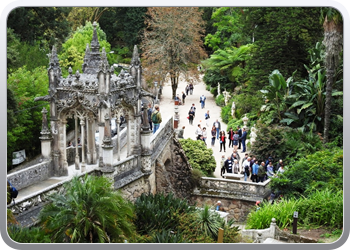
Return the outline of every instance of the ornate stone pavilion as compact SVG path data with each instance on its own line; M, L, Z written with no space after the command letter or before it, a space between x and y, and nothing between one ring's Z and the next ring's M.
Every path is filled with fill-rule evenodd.
M48 127L46 115L47 111L43 109L42 141L42 153L45 158L51 158L53 166L53 176L64 176L68 174L68 168L66 148L67 143L66 136L67 118L75 119L75 145L76 149L75 168L85 172L86 164L99 164L100 169L107 172L112 169L113 159L113 145L111 140L110 119L116 118L117 130L118 134L121 115L126 119L127 126L127 157L131 155L150 155L149 148L140 144L142 135L149 137L150 133L146 114L142 123L141 99L143 96L155 97L141 88L141 81L142 69L137 47L135 45L129 72L122 70L120 74L116 75L113 67L108 64L105 48L101 52L96 30L96 22L94 28L91 44L87 44L81 72L73 72L69 67L69 74L66 79L62 76L56 49L54 46L50 58L50 64L48 69L49 83L49 95L34 99L38 101L43 100L50 102L50 130ZM79 158L78 141L78 133L79 127L81 134L81 154ZM117 156L120 161L121 143L118 135L117 145ZM99 131L99 148L95 144L95 131ZM142 140L147 142L147 138Z

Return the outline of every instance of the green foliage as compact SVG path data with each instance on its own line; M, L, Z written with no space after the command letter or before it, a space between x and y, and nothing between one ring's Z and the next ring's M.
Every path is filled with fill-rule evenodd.
M256 123L258 131L256 139L254 143L251 148L251 153L259 159L264 160L269 156L271 156L275 159L283 159L285 164L292 164L296 160L304 157L309 154L313 154L314 153L322 148L322 143L318 135L310 133L303 133L300 131L289 127L275 126L267 125L260 122Z
M203 141L199 140L185 139L181 139L179 140L184 151L193 169L198 169L202 171L206 176L211 176L213 172L214 172L216 167L216 163L215 158L214 158L212 149L206 147Z
M291 227L293 222L293 215L294 211L298 211L299 214L298 219L298 224L303 225L310 226L310 224L318 226L325 226L341 228L343 225L343 193L341 189L335 192L327 189L323 190L315 190L307 197L302 197L298 199L294 198L288 199L283 198L278 203L272 204L268 202L262 203L261 208L257 211L252 210L247 219L246 229L261 229L268 228L271 222L272 218L275 218L278 227L283 228Z
M64 193L56 193L50 198L51 202L42 209L40 213L39 218L43 225L44 229L52 235L52 241L59 243L67 242L74 243L86 243L123 242L124 237L131 237L134 233L134 227L131 221L134 217L132 204L124 200L120 192L114 191L112 181L104 177L99 177L86 175L82 178L74 177L70 182L66 184Z
M12 162L12 152L15 151L25 149L28 157L36 156L40 151L40 147L41 143L39 138L41 129L42 117L42 113L41 113L43 106L49 109L47 104L42 105L42 103L34 102L35 97L47 95L48 88L47 71L45 67L40 67L30 71L25 68L19 68L8 76L7 86L13 95L11 98L9 109L11 116L10 120L14 122L11 127L8 127L7 134L7 152L9 161L7 166L11 168Z
M10 238L14 241L20 243L51 243L50 237L47 234L42 228L36 227L26 228L28 227L23 227L16 225L11 225L9 226L8 227L8 233Z
M187 240L183 238L182 234L180 233L175 234L173 231L169 231L169 230L164 229L159 232L154 232L150 239L149 239L147 243L188 243L188 241Z
M218 95L215 99L215 102L217 106L221 106L221 107L225 106L224 96L222 94Z
M213 88L218 88L218 83L220 83L221 87L220 85L221 90L226 89L229 91L232 88L229 79L227 75L221 73L219 69L206 69L205 74L203 78L203 80L205 83ZM218 94L217 89L216 89L215 93L213 93L215 97Z
M293 219L293 215L294 211L298 211L298 206L301 200L293 198L289 199L282 198L280 202L275 204L272 204L268 202L264 202L260 204L260 209L256 211L255 208L249 213L247 218L246 229L264 229L269 227L271 222L272 218L276 219L277 226L282 229L286 228L292 225Z
M200 169L192 169L191 172L192 177L191 180L193 185L195 186L199 186L200 184L201 178L206 176L205 175Z
M343 184L343 150L338 148L326 149L304 157L300 157L300 159L289 166L288 171L285 171L283 175L279 178L273 178L270 183L273 190L278 190L285 194L298 196L308 194L312 192L316 189L319 190L328 189L333 191L342 190Z
M213 210L211 210L209 205L205 205L202 209L198 209L195 213L195 223L199 225L199 230L204 233L204 234L213 238L213 240L217 239L218 233L218 231L222 223L222 219L218 213L217 213Z
M166 230L173 230L178 227L179 222L179 218L182 214L193 210L193 208L189 207L187 200L183 200L175 197L172 193L166 195L162 193L153 195L154 194L148 194L143 193L140 197L137 198L134 204L135 208L135 216L134 223L138 232L141 234L149 234L153 231Z
M213 239L212 237L207 235L200 229L200 225L196 220L196 214L194 213L187 213L180 217L179 223L178 230L183 236L187 240L192 243L216 243L218 239Z
M87 44L90 44L93 36L93 26L91 22L86 22L85 26L80 26L72 36L72 37L67 40L62 46L62 50L60 54L59 53L60 64L62 68L63 75L67 75L67 71L70 66L74 72L78 70L81 71L84 56ZM107 55L107 59L114 62L113 58L113 54L110 54L111 48L110 44L106 40L106 35L100 27L101 26L97 25L96 29L101 51L104 46Z

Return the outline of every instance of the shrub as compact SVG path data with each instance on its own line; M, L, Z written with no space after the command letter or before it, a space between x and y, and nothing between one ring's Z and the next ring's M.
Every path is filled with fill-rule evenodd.
M14 241L20 243L51 243L50 239L49 234L42 229L38 227L27 228L16 225L10 225L8 228L8 233L10 238Z
M225 105L225 100L223 95L222 94L218 95L215 99L215 102L217 106L224 107Z
M212 176L212 174L215 170L216 166L216 162L214 157L213 154L213 150L209 148L207 148L203 141L199 140L185 139L181 139L179 140L184 151L193 169L198 169L202 171L206 176Z
M320 151L299 160L289 167L288 171L285 171L283 175L278 178L273 178L270 183L272 189L281 191L283 193L290 195L294 195L298 196L303 195L307 195L316 189L320 190L327 189L335 191L342 190L343 184L343 150L338 148L339 149L328 149Z
M155 230L173 230L178 227L179 223L179 218L182 214L187 213L193 210L193 208L189 206L187 200L178 199L171 193L167 195L163 194L148 194L143 193L140 197L137 198L134 204L135 208L135 213L136 217L134 221L137 228L137 231L141 234L151 234Z

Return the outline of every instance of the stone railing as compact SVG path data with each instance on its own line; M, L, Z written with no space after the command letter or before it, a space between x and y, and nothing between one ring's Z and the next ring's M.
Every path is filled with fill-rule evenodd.
M30 226L35 225L37 221L37 217L42 207L48 203L48 197L53 194L58 192L62 192L64 184L69 182L73 177L64 180L55 184L49 186L20 199L17 199L6 207L11 210L16 218L16 219L22 226L26 227ZM96 169L92 169L88 171L80 174L77 176L82 176L86 174L94 174Z
M138 157L135 155L134 155L127 157L127 158L117 162L115 164L113 167L115 170L114 174L112 175L117 176L122 175L129 172L134 169L138 167Z
M261 200L268 197L271 191L268 185L270 181L269 179L262 183L257 183L226 179L220 178L216 178L202 177L200 182L200 186L195 189L193 193L197 195L203 195L215 197L223 197L235 199L239 200L252 201Z
M283 242L290 243L317 243L317 240L299 235L295 234L290 234L289 232L285 232L279 228L276 224L276 219L272 217L271 223L269 228L263 229L243 229L241 232L242 237L246 237L251 238L254 242L255 243L264 243L268 239L275 239L281 241L282 244Z
M49 178L53 174L50 171L51 161L46 161L41 163L40 163L28 168L15 172L11 174L7 175L7 178L16 189L20 190L33 184L40 182Z
M174 132L173 127L173 117L169 116L161 123L160 127L156 132L156 133L151 136L150 145L151 143L151 148L153 152L151 158L152 162L154 162L163 150L166 145L170 139L171 139Z

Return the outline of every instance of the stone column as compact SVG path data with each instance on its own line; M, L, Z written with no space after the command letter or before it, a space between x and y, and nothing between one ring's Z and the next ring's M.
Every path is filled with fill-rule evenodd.
M63 150L64 148L63 153L63 171L68 171L67 153L67 147L66 134L66 130L67 120L65 119L63 120L62 121L63 139L64 145Z
M75 169L78 170L80 169L79 151L78 148L78 119L77 115L73 116L75 117Z
M85 154L85 145L84 147L85 143L85 123L84 119L80 119L81 131L81 140L82 154L81 171L81 172L85 172L86 171Z
M117 160L120 161L121 147L121 143L120 128L120 118L118 115L116 119L117 135Z
M105 125L104 130L105 134L104 136L102 149L103 153L103 166L102 170L103 172L110 173L114 171L112 165L113 167L113 144L111 138L111 133L109 117L107 114L105 117Z
M44 107L41 112L42 114L42 130L40 133L42 136L38 138L41 140L41 153L43 158L46 159L50 159L51 155L51 143L52 139L51 137L51 133L48 128L47 115L48 112Z
M130 143L131 145L131 128L130 119L130 115L128 115L126 116L127 122L127 157L131 156L130 155L131 149Z
M86 146L87 152L87 164L91 164L92 160L92 155L91 148L92 150L91 143L92 138L91 135L91 122L89 117L87 117L86 120L86 134L87 148Z

